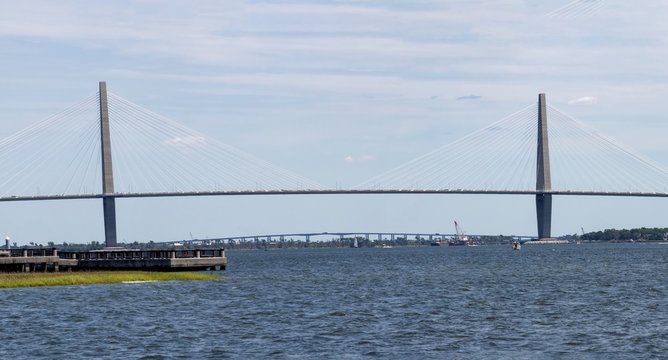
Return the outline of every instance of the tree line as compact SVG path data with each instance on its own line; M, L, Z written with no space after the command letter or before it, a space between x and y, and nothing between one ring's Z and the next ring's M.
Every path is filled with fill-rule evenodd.
M649 228L641 227L643 228L625 229L607 229L600 231L585 233L578 238L589 241L668 241L668 228Z

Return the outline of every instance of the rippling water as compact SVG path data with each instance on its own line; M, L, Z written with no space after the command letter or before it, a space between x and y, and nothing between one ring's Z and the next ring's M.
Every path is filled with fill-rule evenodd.
M668 353L668 245L626 244L566 245L524 246L520 252L513 252L509 246L295 250L228 252L228 268L220 281L125 284L1 290L3 309L0 313L0 358L22 359L81 358L208 359L231 358L460 358L665 358Z

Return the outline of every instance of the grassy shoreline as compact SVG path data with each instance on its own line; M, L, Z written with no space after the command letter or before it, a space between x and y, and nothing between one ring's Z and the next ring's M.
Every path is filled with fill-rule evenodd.
M137 271L96 271L94 272L67 272L45 273L0 273L0 288L36 287L45 286L64 286L77 285L106 284L130 282L180 281L205 280L214 280L220 277L215 274L184 272L159 272Z

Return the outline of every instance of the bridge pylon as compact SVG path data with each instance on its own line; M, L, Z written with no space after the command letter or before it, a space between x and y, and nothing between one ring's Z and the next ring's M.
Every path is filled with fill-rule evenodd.
M116 220L114 189L112 161L109 116L107 95L106 82L100 80L99 87L100 130L101 140L102 172L103 192L103 210L105 234L105 247L117 247Z
M539 94L538 109L537 154L536 191L539 192L536 196L536 207L538 234L538 239L542 240L551 239L551 234L552 197L551 190L551 180L549 154L548 131L546 101L545 93Z

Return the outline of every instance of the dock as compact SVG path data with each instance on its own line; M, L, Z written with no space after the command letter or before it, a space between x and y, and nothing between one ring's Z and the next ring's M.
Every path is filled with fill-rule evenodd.
M41 272L111 270L179 271L190 271L225 270L227 263L224 248L208 249L166 249L154 250L115 248L107 248L100 250L73 252L74 251L59 251L53 247L48 249L42 248L33 249L27 248L0 250L0 272Z

